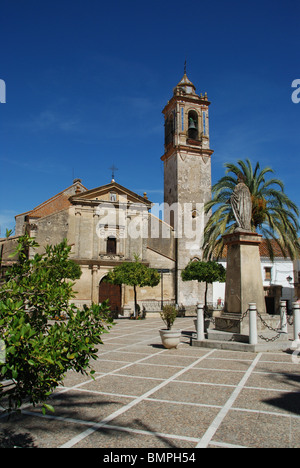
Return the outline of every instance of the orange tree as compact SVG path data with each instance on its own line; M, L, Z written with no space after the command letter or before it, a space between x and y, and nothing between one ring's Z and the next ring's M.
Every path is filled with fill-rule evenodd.
M135 262L125 262L114 268L106 277L105 281L114 284L125 284L133 287L134 291L134 317L137 318L137 312L138 308L137 299L137 287L143 287L148 286L153 287L158 285L160 281L160 276L157 270L149 267L139 261L137 256L135 256Z
M220 264L214 261L207 261L209 262L201 261L191 261L185 268L181 273L182 281L189 281L196 280L199 282L204 282L206 285L205 291L204 300L205 311L207 311L207 302L208 284L211 284L215 282L225 282L226 278L226 271L224 267Z
M28 258L28 249L39 245L26 235L19 239L17 251L19 261L7 271L0 289L0 339L1 343L0 364L0 404L8 411L19 409L23 403L43 404L42 411L54 410L46 401L56 387L61 384L67 371L71 370L87 374L90 369L90 360L97 358L97 346L102 343L101 337L110 327L109 310L106 303L101 306L95 304L79 309L69 302L74 295L73 291L74 281L80 277L81 273L80 267L69 258L70 249L65 239L61 244L54 246L47 246L44 255L36 254L32 259ZM63 314L68 319L62 322L53 322L52 317Z

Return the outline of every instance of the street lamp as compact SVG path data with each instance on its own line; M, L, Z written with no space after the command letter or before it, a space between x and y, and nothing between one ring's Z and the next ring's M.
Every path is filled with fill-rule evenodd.
M286 279L289 284L290 286L293 280L293 278L289 275ZM291 288L291 297L289 301L292 305L293 299L293 291Z
M163 275L166 273L170 273L170 269L157 269L158 273L162 274L161 275L161 310L163 310L164 300L164 290L163 279Z

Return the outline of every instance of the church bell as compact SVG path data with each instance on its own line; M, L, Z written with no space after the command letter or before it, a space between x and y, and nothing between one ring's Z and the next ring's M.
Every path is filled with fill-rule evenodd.
M192 129L197 129L196 124L195 126L195 122L193 118L190 118L189 121L189 130Z

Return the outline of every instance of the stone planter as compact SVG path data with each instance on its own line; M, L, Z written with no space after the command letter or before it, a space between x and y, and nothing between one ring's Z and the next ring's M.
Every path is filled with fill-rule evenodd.
M170 329L172 330L164 329L160 329L160 334L163 346L168 349L177 348L180 342L181 336L181 330L176 330Z

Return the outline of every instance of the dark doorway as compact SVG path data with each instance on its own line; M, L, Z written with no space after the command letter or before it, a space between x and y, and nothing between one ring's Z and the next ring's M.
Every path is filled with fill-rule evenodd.
M109 306L111 310L111 312L117 313L121 313L121 285L115 285L107 283L102 280L99 285L99 303L101 303L108 299L109 301Z
M275 313L275 301L274 297L265 297L266 307L266 312L269 314L274 315Z

